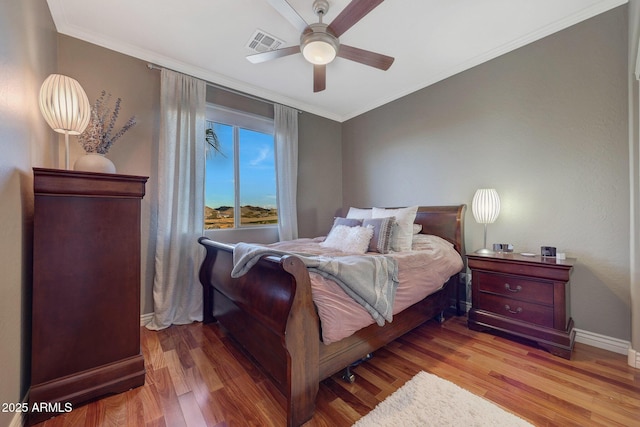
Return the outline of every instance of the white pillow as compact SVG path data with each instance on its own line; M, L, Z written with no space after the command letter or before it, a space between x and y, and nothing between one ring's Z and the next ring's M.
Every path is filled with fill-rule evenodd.
M357 226L351 227L343 225L336 225L330 232L324 241L319 244L323 247L335 249L344 252L363 254L367 252L374 231L373 227L367 227Z
M368 219L372 219L372 209L364 209L360 208L350 207L350 208L346 216L346 218Z
M395 251L399 252L406 251L411 251L412 238L413 234L413 224L415 220L418 206L411 206L413 207L399 208L395 209L379 208L374 207L372 210L372 218L381 218L393 216L396 218L396 223L397 225L394 230L391 243L391 248Z

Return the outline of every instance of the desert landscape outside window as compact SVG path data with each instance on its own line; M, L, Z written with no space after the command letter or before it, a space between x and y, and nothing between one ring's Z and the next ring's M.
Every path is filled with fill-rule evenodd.
M207 121L208 149L206 163L205 186L204 229L225 229L274 225L278 223L276 174L273 131L263 123L259 123L253 128L236 124L230 119L225 123L214 121ZM243 116L250 123L251 117Z

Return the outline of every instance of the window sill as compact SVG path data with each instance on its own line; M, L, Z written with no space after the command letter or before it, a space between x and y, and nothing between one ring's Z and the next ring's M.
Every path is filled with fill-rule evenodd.
M260 243L266 244L273 243L278 241L278 226L262 226L260 227L253 227L229 229L213 229L205 230L204 234L207 238L224 243L235 243L243 241L243 242Z

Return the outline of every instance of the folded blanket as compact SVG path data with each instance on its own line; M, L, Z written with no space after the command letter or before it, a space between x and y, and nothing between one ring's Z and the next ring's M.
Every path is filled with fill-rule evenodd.
M397 261L391 257L380 255L369 255L365 256L351 255L336 257L330 257L281 251L265 246L243 243L237 243L233 253L234 266L230 276L237 278L247 273L263 256L270 255L280 256L287 255L293 255L300 259L308 269L336 282L345 292L369 312L378 325L382 326L386 321L391 322L395 295L398 284L398 270Z

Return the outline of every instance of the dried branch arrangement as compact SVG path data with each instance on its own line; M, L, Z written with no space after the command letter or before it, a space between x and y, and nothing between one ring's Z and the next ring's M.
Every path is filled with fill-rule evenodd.
M117 98L112 112L108 104L111 98L111 94L107 94L103 89L100 96L91 107L91 116L89 124L84 132L78 138L84 149L88 153L106 154L113 143L136 124L135 116L131 117L120 130L113 134L114 127L120 111L121 98Z

